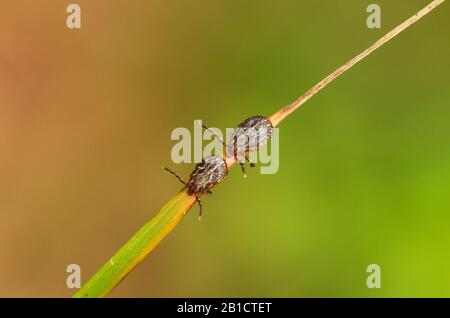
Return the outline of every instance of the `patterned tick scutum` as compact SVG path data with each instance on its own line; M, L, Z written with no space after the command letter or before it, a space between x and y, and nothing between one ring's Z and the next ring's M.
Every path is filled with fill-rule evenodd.
M210 190L227 176L228 172L227 165L224 158L215 155L205 157L202 162L197 164L187 183L175 172L167 168L164 169L176 176L185 187L189 195L194 195L200 208L199 217L200 220L203 211L203 207L200 198L202 194L212 195Z
M249 118L240 123L233 136L235 142L238 142L241 138L243 144L242 146L238 144L238 146L243 148L246 152L250 151L254 151L266 143L267 143L271 136L273 128L273 126L269 119L263 116L258 115Z
M249 161L251 168L256 165L248 158L248 153L257 150L262 146L268 142L271 137L273 129L273 125L269 119L263 116L257 115L246 119L239 124L238 127L232 136L231 142L227 145L227 157L234 157L240 165L245 178L246 176L244 159Z
M199 195L206 193L217 184L221 182L227 175L228 171L227 166L225 161L222 157L218 156L207 156L201 161L203 162L197 164L193 172L191 173L189 181L187 182L188 194L190 195L194 194Z

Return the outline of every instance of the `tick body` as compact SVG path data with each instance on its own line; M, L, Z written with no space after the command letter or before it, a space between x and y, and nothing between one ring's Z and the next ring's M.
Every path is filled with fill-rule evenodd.
M238 150L246 151L246 152L258 150L260 146L264 145L270 138L273 130L273 126L269 119L263 116L258 115L248 118L240 123L233 136L234 143L239 142L239 138L243 140L242 145L238 143Z
M203 162L197 164L190 176L188 182L186 182L175 172L167 168L164 169L176 176L179 180L187 189L187 193L190 195L194 195L200 208L199 219L201 219L203 208L200 198L200 196L204 194L211 195L212 193L210 190L219 183L227 176L228 172L227 164L221 156L206 156L202 161Z
M193 194L198 195L205 194L209 194L211 189L220 182L227 176L228 172L227 166L225 161L222 157L218 156L206 156L202 161L196 165L194 170L191 174L189 180L186 185L188 194L191 195Z
M257 115L248 118L241 122L232 136L232 142L229 143L227 147L227 157L234 157L240 165L245 178L246 177L244 159L248 160L252 168L256 165L248 158L248 153L257 150L266 143L271 137L273 129L273 125L269 119L263 116Z

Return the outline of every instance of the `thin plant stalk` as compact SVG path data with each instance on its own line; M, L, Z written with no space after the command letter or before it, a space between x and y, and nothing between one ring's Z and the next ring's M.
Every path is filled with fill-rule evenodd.
M183 218L195 202L195 196L187 194L187 190L183 190L176 195L146 224L94 275L73 297L104 297L138 264L168 235ZM326 77L310 89L303 95L290 104L284 107L269 117L273 125L276 126L294 111L322 89L348 70L354 65L369 55L378 48L389 41L429 13L446 0L435 0L382 37L371 46L353 58ZM228 168L235 163L227 157L227 162Z
M284 119L322 89L348 70L357 63L369 55L384 44L412 25L445 1L446 0L434 0L428 5L383 36L368 48L350 60L330 74L315 85L299 98L290 104L282 108L272 115L269 118L273 125L276 126Z

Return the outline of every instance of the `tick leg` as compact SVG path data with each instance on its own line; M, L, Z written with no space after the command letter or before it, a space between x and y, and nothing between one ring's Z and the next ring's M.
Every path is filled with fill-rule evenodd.
M245 165L244 163L239 161L238 159L237 148L237 135L234 135L234 150L233 148L234 154L234 158L236 162L239 162L244 178L246 178L247 177L245 169Z
M168 168L164 167L162 167L162 168L175 176L182 184L186 185L186 182L174 171Z
M239 162L243 175L244 178L248 177L247 176L246 174L245 163L241 162Z
M238 150L237 139L237 135L235 135L234 138L234 158L236 162L239 162L244 178L247 178L245 166L245 162L246 161L242 162L238 159ZM249 157L247 152L244 149L244 158L250 163L250 167L255 167L255 163L251 161Z
M234 148L233 146L234 158L237 163L237 137L238 136L234 135Z
M209 190L207 190L206 194L210 196L212 195L212 192Z
M255 163L252 161L250 159L247 153L245 155L246 160L250 163L250 167L255 167Z
M199 205L200 210L199 211L199 215L198 220L201 221L203 211L203 207L200 199L199 198L197 194L196 196L195 194L196 200Z
M226 144L223 140L219 135L219 134L212 129L207 126L203 124L202 123L202 127L207 130L211 132L223 145L226 149Z

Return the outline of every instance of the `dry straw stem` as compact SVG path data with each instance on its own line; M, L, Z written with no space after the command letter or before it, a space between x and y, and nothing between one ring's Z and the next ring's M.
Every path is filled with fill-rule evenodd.
M269 118L273 125L276 126L284 119L322 89L349 69L381 46L386 43L413 24L419 20L439 5L445 1L443 0L434 0L428 5L378 40L371 46L353 58L316 84L303 95L293 102L275 113L271 116Z
M87 282L73 297L104 297L138 264L160 243L162 239L168 235L183 218L195 202L195 196L187 194L186 190L183 190L176 195L146 224ZM434 0L428 5L413 16L398 26L374 43L374 44L329 75L309 90L301 97L289 105L281 109L269 118L274 126L278 125L280 122L314 95L323 88L382 45L386 43L407 28L416 22L439 5L445 0ZM230 167L235 162L227 162Z

